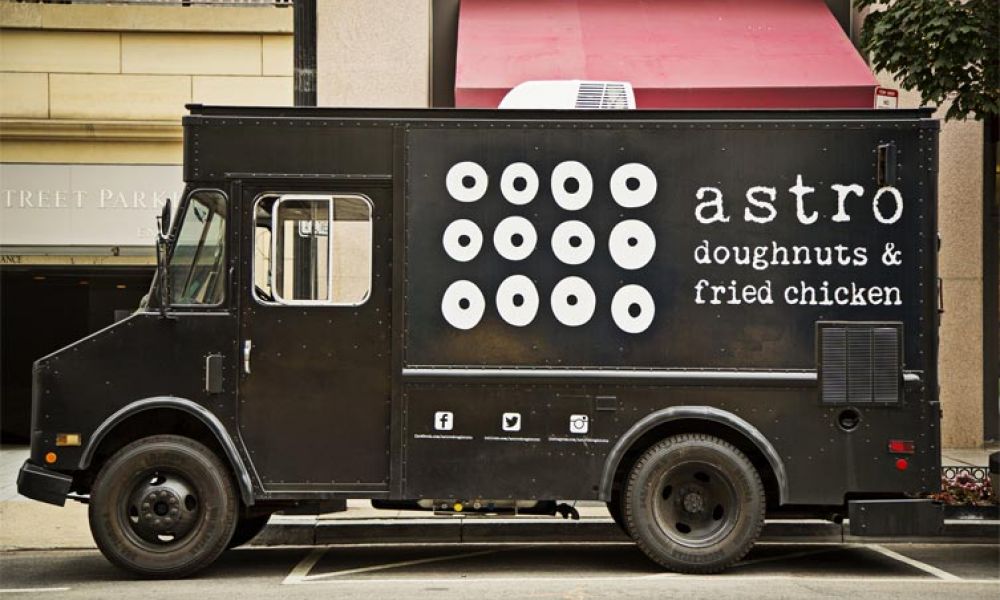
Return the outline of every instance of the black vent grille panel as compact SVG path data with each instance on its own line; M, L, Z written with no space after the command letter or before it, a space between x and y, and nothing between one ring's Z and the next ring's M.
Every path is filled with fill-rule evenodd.
M898 401L900 392L899 386L901 377L900 368L899 341L899 331L895 328L874 328L873 333L873 401L877 403L893 403Z
M823 358L821 365L822 395L824 401L838 404L847 402L847 355L846 330L842 328L827 328L823 330L821 351Z
M899 402L902 377L901 350L901 326L887 323L871 324L819 323L818 367L821 383L820 387L821 399L824 404L894 404Z
M871 392L872 384L872 357L871 348L872 340L871 329L865 328L847 328L847 345L848 363L847 368L848 390L848 400L853 403L864 403L871 402L872 396Z

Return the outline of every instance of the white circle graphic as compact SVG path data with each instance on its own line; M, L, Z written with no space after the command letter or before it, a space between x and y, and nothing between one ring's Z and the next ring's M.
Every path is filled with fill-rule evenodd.
M551 189L553 197L558 205L563 209L571 211L580 210L588 204L591 198L593 190L593 183L589 169L578 161L566 161L557 165L553 170L551 177ZM566 190L566 184L571 180L576 180L577 188L571 192Z
M458 162L450 168L446 176L446 187L450 195L456 200L463 202L474 202L480 199L486 193L488 182L488 176L485 170L477 163L470 161ZM467 185L467 179L471 179L471 185Z
M551 244L553 252L562 263L570 265L579 265L590 259L595 247L595 238L593 232L585 223L575 220L563 222L556 227L552 235Z
M537 313L539 305L539 298L537 290L531 279L523 275L512 275L504 280L498 288L496 296L496 306L501 317L509 324L518 327L522 327L532 323Z
M505 258L512 261L519 261L530 255L534 249L537 242L537 234L533 225L526 218L518 216L512 216L504 219L499 223L494 231L493 240L498 253Z
M459 219L449 224L442 237L443 246L449 257L459 262L468 262L477 256L482 246L483 238L481 230L473 221L465 219Z
M641 220L626 220L617 224L612 230L609 236L609 247L610 253L615 263L623 269L632 270L638 269L644 266L652 259L656 246L656 238L651 228Z
M467 330L476 326L483 316L485 309L485 299L479 288L473 283L467 280L458 280L449 285L443 296L441 306L442 314L448 323L458 329Z
M641 163L627 163L617 168L612 175L610 181L610 189L615 202L624 208L637 208L647 204L654 198L657 188L657 178L651 169Z
M617 326L627 333L636 334L645 331L651 324L655 314L655 304L649 292L641 286L633 284L622 286L615 294L612 300L611 311L613 319Z
M589 283L580 277L570 276L559 281L553 289L550 300L553 312L557 320L564 325L573 327L582 325L589 321L594 313L596 305L596 298L593 290Z
M531 166L523 162L515 162L506 167L501 175L500 188L503 195L510 203L517 205L524 205L530 203L536 196L539 185L539 180L536 172ZM524 189L518 190L514 185L523 179Z

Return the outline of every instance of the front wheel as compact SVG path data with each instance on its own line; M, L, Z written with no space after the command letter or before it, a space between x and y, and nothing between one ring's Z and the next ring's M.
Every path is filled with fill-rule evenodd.
M197 441L176 435L159 435L141 439L125 447L112 456L99 472L92 487L89 509L90 528L98 547L107 559L116 565L139 576L155 578L177 578L187 576L211 564L225 550L233 535L237 520L239 501L227 468L213 452Z
M630 473L623 500L623 515L630 534L644 553L654 561L671 570L687 573L712 573L721 571L739 560L749 551L762 529L766 505L764 490L759 474L744 454L727 442L715 437L701 434L685 434L669 438L648 449L637 461Z

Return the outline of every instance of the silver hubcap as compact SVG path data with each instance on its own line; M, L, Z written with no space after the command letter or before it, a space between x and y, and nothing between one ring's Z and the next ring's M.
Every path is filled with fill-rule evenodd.
M130 531L144 543L160 547L174 544L185 538L194 528L201 513L201 505L195 489L185 478L177 474L154 471L141 478L133 488L123 508Z
M659 496L652 502L654 517L661 531L675 543L691 548L706 547L716 543L727 536L735 526L740 510L737 493L729 478L713 465L701 462L687 462L672 466L660 479L653 489Z

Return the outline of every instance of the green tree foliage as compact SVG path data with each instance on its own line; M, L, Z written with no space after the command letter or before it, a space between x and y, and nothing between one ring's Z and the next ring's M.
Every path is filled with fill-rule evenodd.
M854 0L857 7L871 9L864 22L861 34L862 49L870 55L874 68L891 73L905 89L916 89L921 93L923 105L940 105L947 99L954 100L946 114L946 119L983 118L1000 113L1000 92L998 88L998 72L1000 68L1000 34L998 27L1000 8L999 0Z

